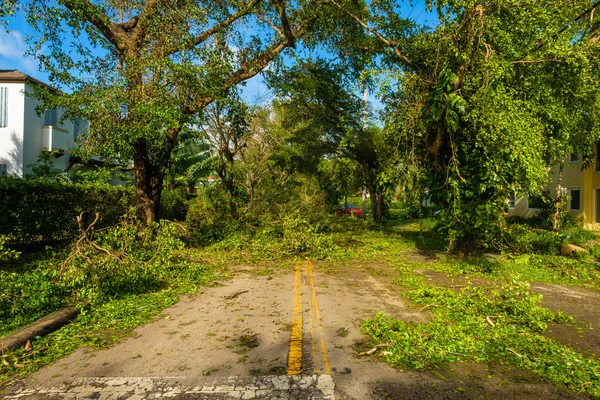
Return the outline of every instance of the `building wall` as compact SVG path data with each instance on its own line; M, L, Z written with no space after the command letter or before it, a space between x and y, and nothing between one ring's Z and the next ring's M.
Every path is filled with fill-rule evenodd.
M40 102L32 97L33 89L30 85L26 85L26 90L28 95L25 99L24 112L24 153L23 162L25 173L30 173L31 169L29 166L37 161L42 152L42 149L46 147L46 143L42 143L44 123L45 121L43 112L39 117L36 112L36 107L40 105ZM74 123L66 120L63 124L53 127L52 132L53 135L58 135L58 141L67 143L64 155L56 156L51 157L54 169L63 171L67 169L69 165L69 152L74 146L75 135L74 134ZM58 114L58 120L63 115L59 109Z
M564 164L562 185L563 193L570 196L572 190L580 190L580 205L579 210L571 210L571 200L565 205L565 209L578 218L582 227L593 230L600 230L600 223L596 223L596 201L600 199L596 199L596 189L600 189L600 172L597 172L595 162L582 171L582 161L571 162L568 158ZM528 198L522 197L516 201L514 208L509 210L510 215L517 215L527 218L534 216L537 212L528 208ZM546 188L552 197L556 197L556 189L558 178L559 166L555 165L548 174L550 178Z
M0 87L4 87L8 88L8 102L7 106L8 126L0 129L0 164L7 164L7 174L19 176L23 176L23 153L24 155L23 142L24 126L23 121L25 96L23 83L0 83Z

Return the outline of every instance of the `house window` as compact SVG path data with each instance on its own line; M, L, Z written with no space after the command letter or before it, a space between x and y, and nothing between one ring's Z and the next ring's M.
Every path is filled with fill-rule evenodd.
M6 175L7 173L7 169L8 165L6 164L0 164L0 176Z
M531 209L541 209L547 207L550 203L551 199L550 192L549 190L544 190L541 195L531 196L528 199L528 208Z
M596 143L596 162L595 169L596 171L600 171L600 143Z
M579 154L571 153L570 156L569 161L572 163L579 162L580 160Z
M8 88L6 87L0 87L0 127L7 127L8 125Z
M56 126L58 118L57 117L57 110L56 108L52 108L45 111L44 120L44 126Z
M571 190L570 191L570 195L569 210L575 211L579 211L580 209L580 190L578 189L573 189Z
M510 210L515 208L516 198L516 197L514 192L513 192L509 194L508 206Z

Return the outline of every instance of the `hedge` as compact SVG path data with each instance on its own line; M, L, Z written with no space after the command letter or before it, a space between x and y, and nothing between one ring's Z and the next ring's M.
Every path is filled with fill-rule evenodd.
M116 224L121 216L125 214L129 207L133 205L133 188L115 187L104 184L78 184L37 180L26 180L8 177L1 177L0 182L0 235L7 235L9 244L21 247L38 244L53 243L72 239L80 235L76 218L84 211L84 223L91 223L97 211L101 214L101 219L94 228L99 228Z

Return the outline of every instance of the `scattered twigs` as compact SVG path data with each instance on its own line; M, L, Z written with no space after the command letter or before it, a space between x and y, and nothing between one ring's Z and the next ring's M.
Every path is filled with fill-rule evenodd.
M463 353L455 352L448 352L448 354L456 355L461 356L467 357L471 357L471 355Z
M523 358L523 355L520 354L510 348L507 347L506 350L512 353L520 358Z
M341 329L341 332L346 332L352 327L356 324L356 321L354 322L350 325L348 327L344 328Z
M249 292L249 290L243 290L245 291L241 291L231 294L233 295L224 296L225 299L230 300L234 299L242 294Z
M358 352L358 356L371 355L375 353L378 349L383 348L387 348L391 346L390 344L384 343L376 346L367 351L359 353Z

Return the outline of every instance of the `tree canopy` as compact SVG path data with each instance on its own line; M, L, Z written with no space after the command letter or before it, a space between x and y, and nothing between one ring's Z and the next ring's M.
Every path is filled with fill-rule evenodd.
M205 136L222 161L214 165L233 202L236 174L245 169L248 189L256 182L249 175L266 173L268 164L278 157L300 160L317 171L320 161L336 156L360 165L364 183L371 195L375 219L383 219L386 191L395 186L428 191L442 211L442 228L448 236L450 250L469 250L484 246L500 227L508 193L537 194L548 180L547 157L557 162L572 152L582 153L587 164L591 161L593 144L600 139L597 114L600 95L598 83L600 23L593 13L598 4L590 0L559 1L531 0L426 0L427 7L438 14L436 23L426 27L404 12L407 1L303 0L298 2L249 0L144 2L73 0L6 2L0 9L0 16L11 14L15 6L26 12L37 33L32 40L32 51L58 88L68 88L67 93L42 93L46 106L60 106L70 110L66 117L85 117L93 123L81 149L108 159L134 160L138 209L141 220L151 221L157 218L162 182L180 133L186 126L211 133ZM237 85L266 69L287 47L299 50L268 73L276 96L270 112L266 105L261 117L250 117L242 101L231 102ZM269 112L277 114L279 127L289 131L289 144L266 157L256 131L270 132ZM378 94L382 109L365 120L365 105L360 96L365 85ZM252 152L241 151L241 145L252 147ZM240 170L231 166L241 161Z

